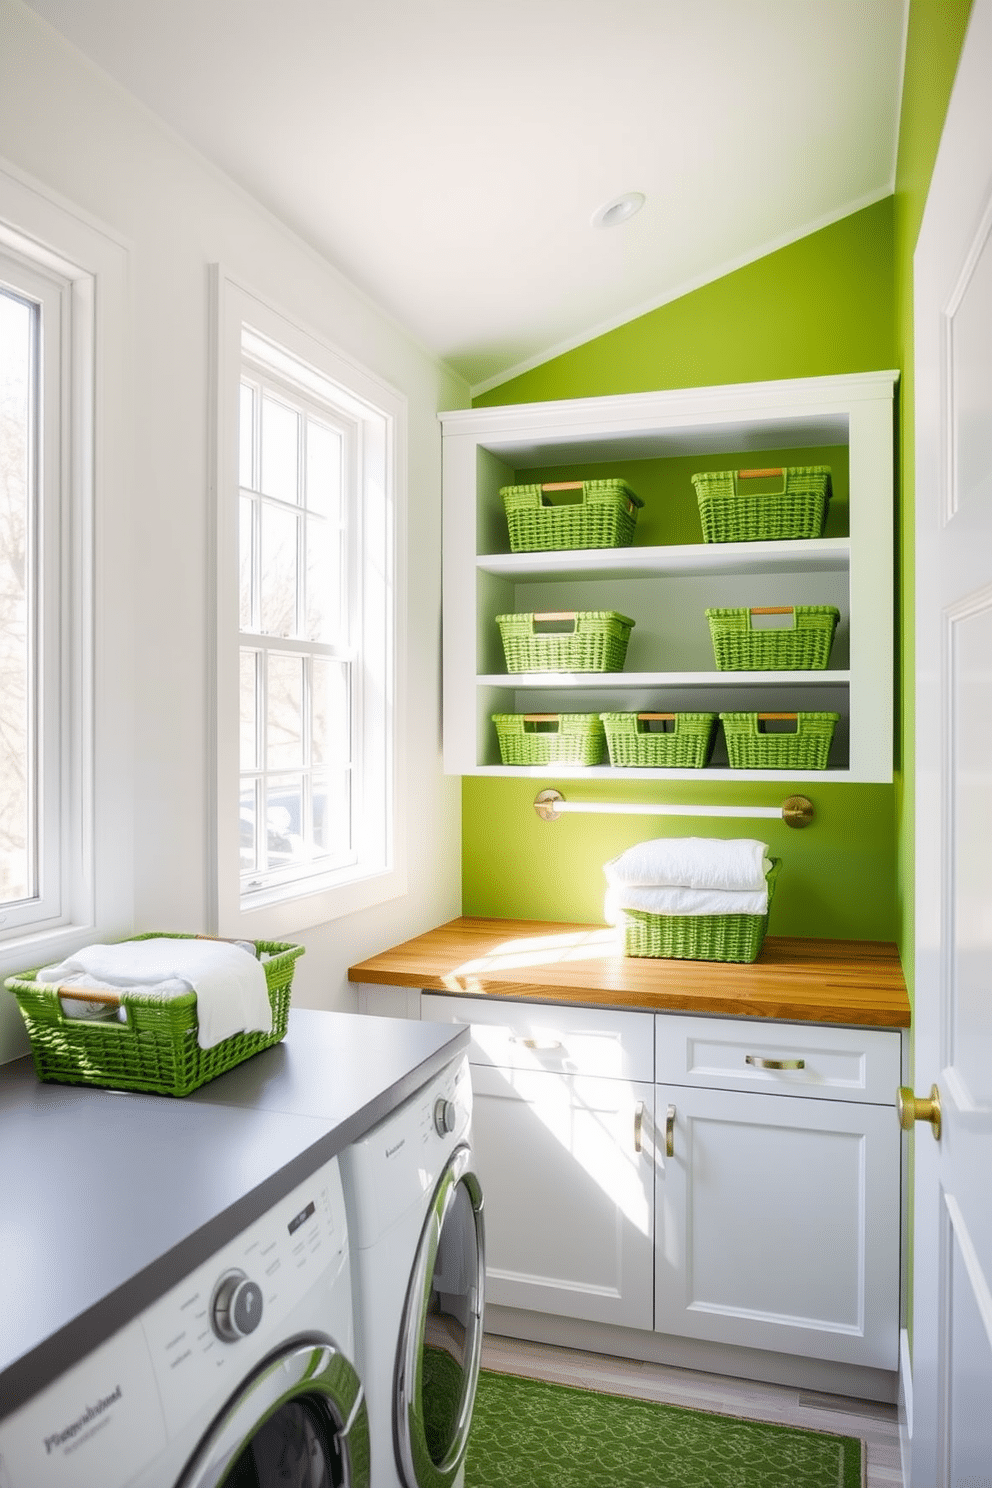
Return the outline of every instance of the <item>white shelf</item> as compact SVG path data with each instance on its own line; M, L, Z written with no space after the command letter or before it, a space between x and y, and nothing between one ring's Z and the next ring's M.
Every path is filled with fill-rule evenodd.
M746 781L787 782L791 785L820 782L853 782L858 778L848 769L805 771L751 770L732 770L728 768L707 766L700 769L661 769L649 767L582 766L576 765L534 766L510 766L500 764L478 766L471 774L486 777L520 777L538 780L611 780L622 779L626 781L673 780L702 785Z
M760 687L845 687L850 685L850 670L817 670L813 671L770 671L728 672L724 671L670 672L550 673L500 673L477 676L477 685L517 690L623 690L671 688L675 689L704 687L730 691Z
M481 554L477 559L478 571L513 579L562 576L603 579L644 578L691 575L700 577L721 574L760 574L846 572L850 565L850 541L846 537L803 541L706 544L616 549L591 549L556 552Z
M894 371L442 412L444 479L444 761L448 773L545 778L890 782L892 778L893 602L892 552ZM511 553L499 489L526 471L692 455L741 455L740 464L752 464L752 452L844 447L849 469L849 535L813 540ZM761 696L773 692L773 708L834 711L841 714L830 769L810 772L620 769L612 767L510 767L499 764L490 712L635 710L767 711ZM711 605L783 605L835 602L842 611L831 670L808 672L721 672L711 668L712 652L702 611ZM636 620L627 661L638 669L616 673L506 673L494 623L496 614L546 610L614 609Z

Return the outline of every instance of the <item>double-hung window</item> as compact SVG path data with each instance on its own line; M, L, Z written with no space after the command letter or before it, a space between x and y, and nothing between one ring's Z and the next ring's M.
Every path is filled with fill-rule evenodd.
M57 960L89 939L125 934L133 928L133 661L129 529L134 490L129 461L131 410L126 361L129 249L113 232L48 194L46 187L0 166L0 975ZM0 1058L6 1026L0 1016Z
M218 919L221 930L287 932L401 893L397 860L395 590L397 442L401 434L402 400L322 344L222 280L228 335L228 358L221 357L221 423L218 651ZM230 398L237 335L237 404ZM231 831L236 803L237 858ZM236 464L236 481L224 477Z

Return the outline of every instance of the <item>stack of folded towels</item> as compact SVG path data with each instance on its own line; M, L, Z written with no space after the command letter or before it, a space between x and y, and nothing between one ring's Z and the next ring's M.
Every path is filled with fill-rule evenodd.
M763 915L769 910L766 875L771 865L767 844L753 839L665 838L637 844L603 866L607 884L604 912L607 924L617 925L623 910L637 910L660 915L713 915L736 914Z
M272 1010L264 968L256 957L251 942L228 943L196 938L155 936L150 938L87 946L62 962L36 972L36 981L61 988L118 993L129 991L164 1001L195 991L197 1000L197 1039L200 1049L211 1048L240 1032L272 1032ZM62 1002L67 1016L94 1018L107 1017L107 1005L101 1002L81 1002L74 999Z

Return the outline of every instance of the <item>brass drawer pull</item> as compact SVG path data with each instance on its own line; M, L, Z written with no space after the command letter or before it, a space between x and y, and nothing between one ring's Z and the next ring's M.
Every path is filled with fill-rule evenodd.
M665 1149L667 1157L674 1157L674 1141L675 1131L676 1109L675 1104L670 1104L667 1109L665 1132Z
M559 1041L549 1041L545 1042L532 1038L526 1038L510 1034L510 1042L518 1044L532 1051L546 1053L565 1051L565 1046Z
M773 1059L748 1053L745 1057L745 1063L756 1068L774 1070L801 1070L805 1068L805 1062L804 1058L792 1059Z

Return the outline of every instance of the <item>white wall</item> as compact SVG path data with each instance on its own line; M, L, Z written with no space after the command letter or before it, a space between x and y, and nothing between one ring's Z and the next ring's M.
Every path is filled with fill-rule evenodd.
M209 873L207 855L209 678L207 645L212 598L208 556L208 265L215 261L405 394L409 407L408 620L404 626L409 664L407 734L399 743L409 786L410 887L402 899L295 936L307 948L296 969L293 1000L304 1006L351 1008L347 965L457 914L460 908L460 781L442 777L440 759L440 436L435 412L467 403L468 389L317 254L187 146L16 0L0 0L0 158L127 240L130 251L130 418L133 431L129 509L131 602L116 606L112 588L99 596L114 623L133 636L134 828L134 926L127 929L199 930L206 926ZM26 1048L12 996L0 992L0 1059Z

